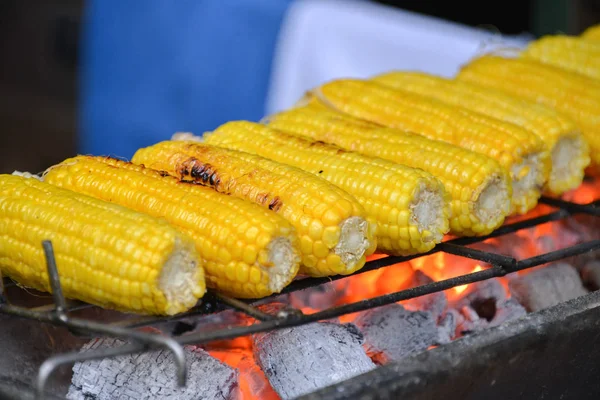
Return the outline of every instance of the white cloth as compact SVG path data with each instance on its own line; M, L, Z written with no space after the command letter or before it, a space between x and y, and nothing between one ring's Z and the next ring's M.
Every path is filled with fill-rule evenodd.
M500 47L523 47L530 37L510 37L370 2L353 0L298 0L290 8L283 22L274 54L270 85L266 105L267 115L292 106L308 90L329 80L342 77L365 78L393 69L422 71L451 78L464 62L483 52Z

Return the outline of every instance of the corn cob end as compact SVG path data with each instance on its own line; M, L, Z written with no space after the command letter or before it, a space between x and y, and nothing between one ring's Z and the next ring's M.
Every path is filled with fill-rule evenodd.
M552 167L550 177L545 189L549 192L553 194L559 195L567 191L577 188L582 182L584 175L584 170L590 163L589 145L582 135L580 133L572 135L561 137L554 146L551 153Z
M164 313L170 316L191 308L197 303L197 299L201 297L205 294L205 283L204 270L200 267L194 246L191 241L184 242L178 239L176 239L172 253L162 267L158 280L158 288L164 295L167 301L167 306Z

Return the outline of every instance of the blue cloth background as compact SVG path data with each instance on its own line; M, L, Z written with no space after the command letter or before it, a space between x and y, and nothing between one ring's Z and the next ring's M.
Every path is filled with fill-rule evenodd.
M130 158L137 148L167 139L176 131L189 131L200 134L229 120L238 119L258 120L262 117L276 38L286 10L293 0L114 0L93 0L88 3L82 48L81 101L79 151L86 154L111 155Z

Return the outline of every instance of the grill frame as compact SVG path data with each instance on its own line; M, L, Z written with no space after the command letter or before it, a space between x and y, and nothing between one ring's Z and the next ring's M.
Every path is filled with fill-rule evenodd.
M71 317L71 312L94 306L76 301L65 301L61 288L51 243L47 241L43 243L47 266L53 293L53 305L30 308L11 305L4 296L4 287L15 283L4 279L0 280L0 313L66 327L71 331L91 335L102 335L122 338L132 342L119 348L97 350L84 353L75 352L53 355L40 366L36 382L36 391L39 398L44 395L46 383L51 375L59 366L87 360L130 354L157 348L167 349L173 354L177 367L177 382L185 385L186 372L182 344L204 344L217 340L224 340L334 318L441 291L457 286L485 280L600 249L600 240L593 240L521 260L498 254L474 249L466 246L543 224L564 219L577 214L583 214L593 217L600 217L600 200L587 204L581 204L543 196L539 202L557 209L551 213L504 225L488 236L458 238L441 243L427 253L404 257L390 256L368 262L362 269L348 276L336 276L324 278L307 278L294 281L279 294L260 300L239 300L209 291L199 304L189 311L170 318L154 317L145 317L109 324ZM254 304L285 294L298 291L417 258L433 254L442 252L485 262L492 266L487 269L351 303L322 310L313 314L305 315L298 310L272 315L259 310ZM199 332L178 336L165 337L136 330L138 328L194 316L210 314L231 308L257 320L254 324L247 326L231 326L206 332Z

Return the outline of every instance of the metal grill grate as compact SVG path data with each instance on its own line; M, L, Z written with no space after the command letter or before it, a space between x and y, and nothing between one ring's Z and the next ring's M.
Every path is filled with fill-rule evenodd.
M94 306L76 301L68 301L63 297L51 243L47 241L43 243L47 265L53 291L54 304L40 307L28 308L12 305L3 298L4 286L15 285L8 280L0 280L0 312L41 322L64 326L75 332L124 338L131 342L123 347L90 351L83 353L75 352L56 355L46 360L40 367L36 383L38 394L42 396L48 378L59 366L76 362L134 353L156 348L165 348L173 354L177 368L177 377L179 384L183 385L187 374L182 346L186 344L204 344L212 341L230 339L242 336L329 319L437 292L461 285L477 282L573 256L600 249L600 240L593 240L555 251L520 260L510 257L466 247L472 244L578 214L585 214L591 217L600 217L600 200L584 205L551 198L542 198L539 202L558 209L548 214L505 225L489 235L481 237L458 238L441 243L428 253L404 257L391 256L371 261L353 275L374 270L427 255L442 252L482 261L492 265L489 269L460 276L323 310L306 316L300 310L272 315L255 308L256 301L241 301L210 291L197 306L185 313L169 318L145 317L109 324L71 317L70 312ZM226 309L233 309L244 313L258 321L250 326L236 326L204 332L191 333L184 336L168 337L139 331L134 329L162 322L218 312ZM307 278L292 282L282 293L290 293L348 277L343 275L325 278Z

